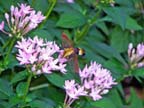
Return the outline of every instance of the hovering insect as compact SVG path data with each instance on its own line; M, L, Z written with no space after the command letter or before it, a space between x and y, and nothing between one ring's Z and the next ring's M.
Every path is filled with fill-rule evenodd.
M78 54L80 56L84 56L85 54L85 50L81 48L74 48L73 46L73 42L69 39L65 33L63 33L62 36L62 45L64 49L64 51L62 57L66 58L71 62L74 67L74 70L77 74L79 72L78 57L77 58Z

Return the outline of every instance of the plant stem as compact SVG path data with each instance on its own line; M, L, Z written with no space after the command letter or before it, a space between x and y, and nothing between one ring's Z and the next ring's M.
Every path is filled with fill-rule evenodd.
M28 68L27 66L28 74L30 75L28 76L25 89L24 94L22 98L24 102L25 103L21 105L20 108L25 108L26 104L26 97L29 91L29 88L33 74L31 72Z
M92 25L94 24L101 13L102 11L100 8L95 15L90 21L89 24Z
M7 52L5 57L4 60L4 66L6 64L7 66L8 62L7 61L12 50L15 43L16 39L14 36L10 42L10 45ZM9 43L9 42L8 41L8 43Z
M29 75L27 81L26 88L25 89L24 96L23 99L24 97L24 101L28 93L30 84L31 83L32 75L33 75L29 70Z
M32 5L33 7L33 5L35 1L36 0L33 0L31 1Z
M46 20L47 20L53 9L55 5L57 0L52 0L52 3L49 9L48 10L47 14L46 15Z
M84 35L85 37L88 32L90 28L94 23L95 25L95 22L99 16L101 12L101 8L100 10L98 10L96 14L93 18L89 20L87 24L84 26L80 32L77 32L76 37L75 43L76 41L77 45L84 37Z
M83 30L79 31L81 32L76 35L77 39L76 37L76 43L78 44L84 37L88 32L90 27L90 24L88 23L81 29Z
M7 42L3 45L2 49L4 50L9 44L11 40L10 37Z
M46 14L46 17L44 21L43 20L43 24L42 22L39 27L41 28L44 23L45 25L45 23L49 17L55 5L57 0L52 0L52 3L51 3L49 8Z
M29 90L31 91L39 89L44 88L49 86L49 84L43 84L33 87L32 86Z

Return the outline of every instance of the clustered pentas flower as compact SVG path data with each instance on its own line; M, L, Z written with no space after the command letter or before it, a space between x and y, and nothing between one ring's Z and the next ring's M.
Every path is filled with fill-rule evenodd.
M10 36L10 37L13 36L17 36L19 38L21 37L30 31L38 26L38 24L42 22L45 18L42 14L41 11L36 12L35 10L34 10L29 6L25 4L20 4L19 7L15 7L12 5L10 9L10 14L6 13L5 12L5 17L7 24L9 28L9 31L5 31L4 29L4 25L5 23L3 20L0 24L0 31L1 31L6 34Z
M105 69L99 64L98 64L95 62L91 62L90 66L88 66L86 65L82 71L80 68L79 73L79 74L81 81L81 83L79 84L74 81L76 80L66 80L65 83L64 87L66 91L66 93L65 104L69 106L71 105L73 101L77 99L81 96L86 96L90 97L95 101L101 99L103 94L109 93L108 92L111 87L112 89L112 85L118 84L115 81L115 79L113 79L109 70Z
M67 0L68 3L74 3L74 0Z
M61 58L61 54L62 50L61 51L59 47L55 42L51 41L46 41L46 42L42 39L36 36L32 39L30 38L26 39L22 38L21 41L17 41L17 44L15 46L18 50L17 59L20 63L20 65L25 65L30 68L31 68L31 71L37 73L35 74L47 73L49 74L53 72L54 71L59 71L63 73L67 72L66 71L65 66L66 68L66 60L65 58Z
M134 48L132 43L130 43L128 47L128 55L131 68L140 67L144 66L144 43L142 43L138 44L136 48Z

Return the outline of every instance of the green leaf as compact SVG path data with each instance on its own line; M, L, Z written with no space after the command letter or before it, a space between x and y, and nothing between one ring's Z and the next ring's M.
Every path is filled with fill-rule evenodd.
M11 108L7 106L9 106L9 103L5 101L0 101L0 108Z
M58 3L54 9L55 11L59 13L64 12L68 12L72 10L74 10L71 6L66 3Z
M137 93L133 90L135 89L131 89L130 102L130 104L128 108L138 108L136 107L141 108L143 108L143 101L139 98L138 97L136 94Z
M0 61L0 72L2 72L6 69L5 68L3 61Z
M79 12L77 11L68 11L70 12L66 12L61 15L59 20L58 21L56 25L59 27L68 28L74 28L79 27L85 24L86 22L85 16Z
M36 1L30 3L33 3L31 5L34 9L38 11L42 11L43 14L47 12L49 5L47 0L34 0Z
M99 42L96 43L89 40L88 41L89 45L96 51L98 51L96 52L103 56L110 59L110 58L114 58L113 57L120 61L121 63L126 64L124 59L122 57L117 51L117 49L116 51L113 47L106 45L108 44L100 43L101 42L97 43Z
M24 104L24 100L20 98L16 95L12 95L9 99L9 103L7 107L8 108L17 108L15 107L19 104Z
M111 46L117 50L119 52L123 52L127 51L129 42L130 42L130 33L127 31L123 31L120 27L116 27L115 30L114 28L111 34L111 39L110 43L111 41Z
M25 79L26 78L28 74L26 70L25 70L23 71L22 71L18 73L17 72L13 78L12 77L11 84L13 84Z
M100 41L100 42L105 40L104 36L103 35L99 30L94 27L90 27L92 28L90 29L87 36L85 37L88 39L92 41L92 40L99 41ZM99 24L100 24L100 23L99 22ZM98 26L98 25L97 24L97 26ZM100 28L101 28L101 27L100 26Z
M133 6L133 4L132 0L116 0L116 4L117 3L121 5Z
M104 63L105 61L105 59L99 55L97 55L95 51L92 49L90 49L92 48L88 46L86 47L85 48L86 53L85 58L89 60L89 61L94 60L98 62L99 63Z
M53 100L56 104L63 103L63 101L65 96L65 92L63 89L62 91L59 89L53 87L49 87L47 90L46 94L47 94L49 98Z
M110 90L109 94L108 95L109 98L113 103L116 107L117 108L122 108L123 106L123 101L121 97L120 96L119 91L118 93L117 89L113 88L115 89Z
M136 20L130 17L128 17L127 20L126 24L126 28L130 30L142 30L143 28L138 24Z
M7 68L11 68L11 70L14 66L19 65L18 61L17 61L15 56L14 55L10 55L8 61Z
M53 84L59 87L63 87L61 86L64 85L64 83L65 79L63 75L61 75L53 73L54 74L49 75L45 75L48 80Z
M9 10L11 5L13 2L13 0L6 0L4 1L0 1L1 8L2 7L4 7L7 12Z
M38 29L33 32L32 33L32 37L38 36L39 38L43 38L45 41L45 39L51 41L52 41L54 37L51 35L50 34L47 30L39 29Z
M65 95L64 91L65 93L65 91L61 89L58 89L58 88L54 86L49 84L50 86L40 89L36 89L32 91L31 90L31 95L29 96L28 94L27 99L28 101L29 99L29 103L31 99L32 101L36 99L41 99L42 100L44 98L49 99L49 102L54 105L61 103L63 103L63 102Z
M54 73L50 75L45 75L46 78L53 84L61 88L63 88L65 80L71 79L75 77L69 72L68 71L65 75Z
M69 4L69 5L66 3L58 3L55 7L54 9L55 11L60 13L63 12L69 12L74 10L74 11L78 10L76 11L82 12L83 12L83 11L82 7L78 4L77 3Z
M104 98L104 96L101 100L93 102L91 102L92 105L96 107L103 108L117 108L113 102L113 101L108 98Z
M120 7L114 7L112 8L104 8L104 12L106 12L108 16L112 18L112 22L113 22L120 25L122 28L123 29L125 29L126 25L126 21L128 16L124 8Z
M96 26L99 28L107 35L109 34L109 31L105 23L103 22L96 22Z
M32 0L27 0L30 5L32 2Z
M124 88L123 90L123 86L120 82L117 86L117 88L116 88L119 93L119 96L123 96L120 98L123 99L125 95Z
M88 37L87 38L86 42L83 42L82 44L82 48L84 48L86 53L86 56L85 54L84 58L81 59L85 59L91 61L91 60L96 61L99 63L104 63L105 61L105 59L99 55L97 53L95 50L95 48L91 47L91 46L88 42L87 40L92 41L90 40L95 40L95 38L96 37L92 36L94 38Z
M83 7L81 6L77 3L71 3L73 4L69 5L70 8L70 5L73 9L78 11L82 13L84 13ZM70 9L70 11L71 11L71 10Z
M37 98L38 95L36 93L35 95L33 91L32 93L28 94L25 100L26 102L30 102Z
M19 98L20 97L21 97L25 95L26 94L24 94L26 89L27 83L25 82L21 82L17 85L16 90L16 92Z
M0 79L0 92L5 95L9 97L13 94L13 92L12 88L9 83L9 82L3 79Z
M144 76L144 68L143 67L141 68L136 68L136 69L132 71L132 75L136 76L136 77L140 76Z
M56 27L56 22L51 19L47 20L47 21L45 25L44 30L48 32L49 33L44 33L47 34L48 34L47 37L48 40L52 40L52 42L55 38L55 37L59 39L61 42L61 34L62 34L60 29ZM41 37L43 35L40 34L39 36ZM45 37L44 35L42 38ZM40 31L40 33L41 33L41 32ZM55 39L55 41L56 41L56 40Z
M84 1L87 5L91 5L92 4L97 2L94 0L84 0Z
M104 65L105 67L111 70L113 77L117 79L123 79L123 77L126 73L127 71L124 67L124 65L120 63L120 62L115 59L111 59L107 61L104 63Z
M29 105L31 106L29 107L36 108L53 108L55 107L48 102L49 101L39 100L36 100L32 101Z
M8 99L8 96L4 94L1 92L0 93L0 100L7 99Z

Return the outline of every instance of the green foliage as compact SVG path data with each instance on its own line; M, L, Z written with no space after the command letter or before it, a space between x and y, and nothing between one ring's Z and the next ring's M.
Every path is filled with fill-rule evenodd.
M9 97L13 94L12 86L9 84L10 83L3 79L0 79L0 87L1 85L0 90L1 94L6 96Z
M85 21L85 16L80 13L81 12L75 11L74 10L72 11L66 12L61 15L59 20L58 21L56 25L59 27L68 28L74 28L82 26L84 23L85 25L86 19Z

